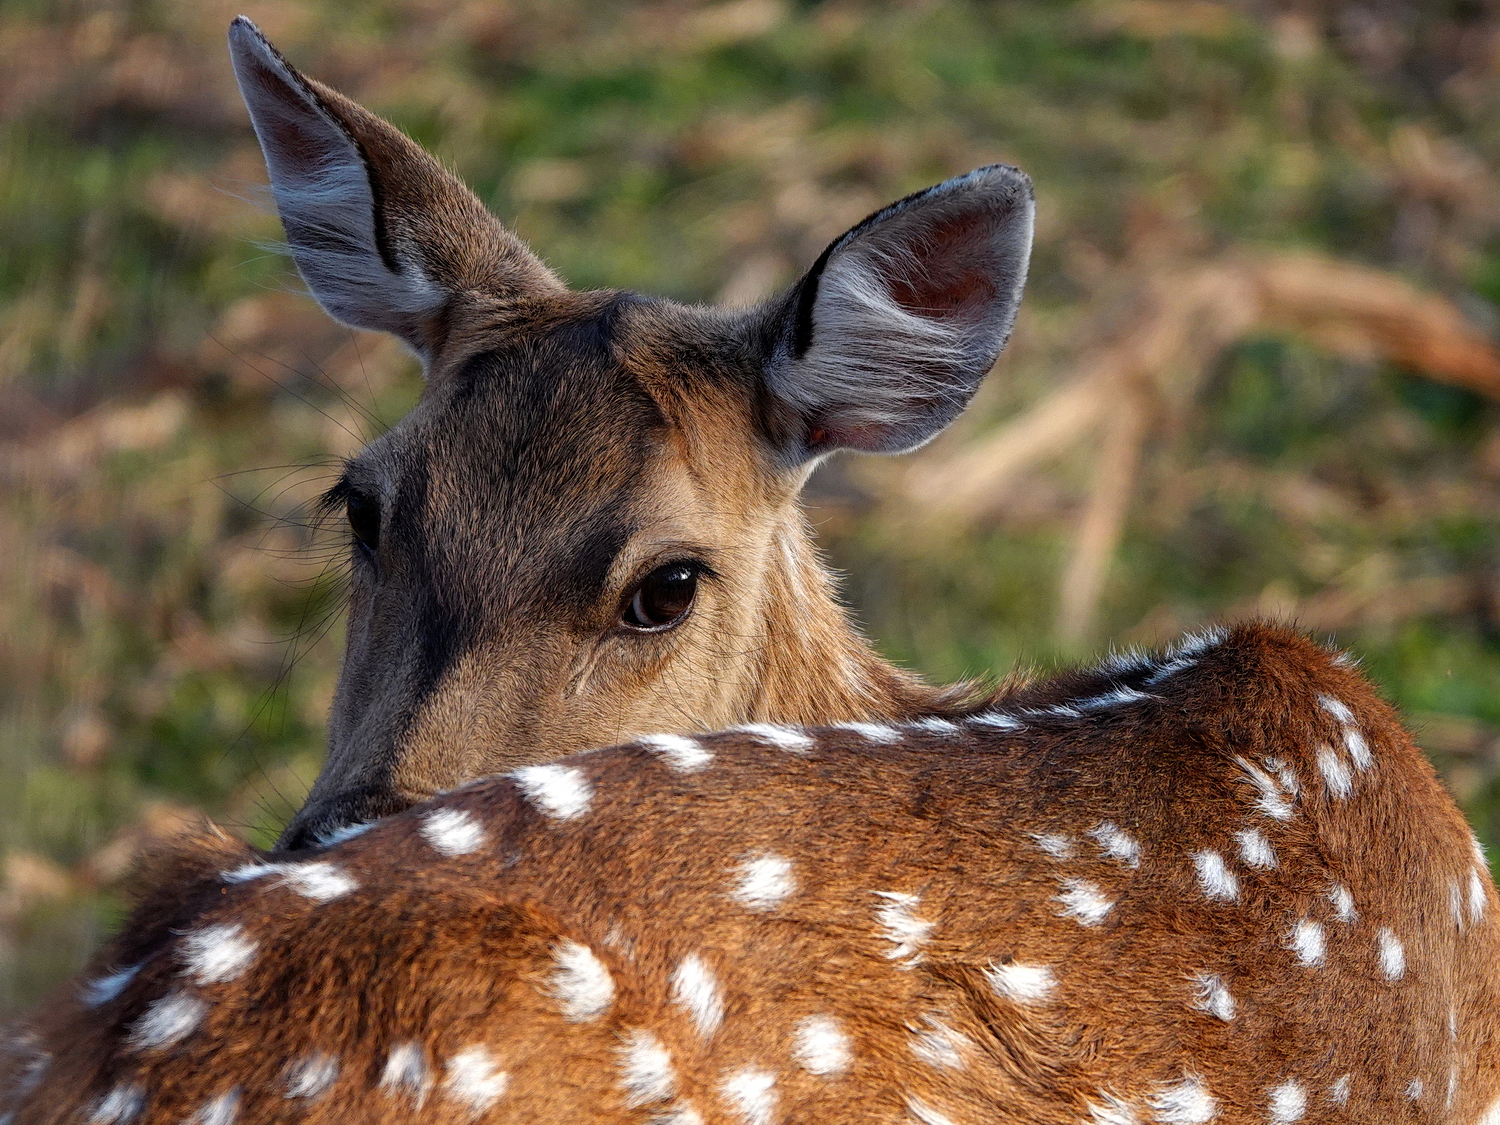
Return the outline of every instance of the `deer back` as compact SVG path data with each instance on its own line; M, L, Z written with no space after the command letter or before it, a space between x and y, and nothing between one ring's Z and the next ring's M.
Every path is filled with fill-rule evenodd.
M749 728L696 738L658 736L473 783L295 862L221 842L200 853L184 890L142 907L79 1000L68 1000L34 1045L36 1086L15 1111L14 1122L293 1121L692 1122L1145 1123L1344 1121L1473 1122L1500 1094L1494 888L1470 831L1393 714L1346 663L1288 631L1255 624L1200 638L1158 658L1126 658L973 708L900 724Z

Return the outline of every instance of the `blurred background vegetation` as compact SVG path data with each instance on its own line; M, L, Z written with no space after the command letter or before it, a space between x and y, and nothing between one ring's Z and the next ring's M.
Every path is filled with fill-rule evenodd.
M142 842L202 811L266 843L315 775L341 643L339 533L308 525L306 502L331 480L338 460L409 408L420 388L414 363L389 341L335 327L303 295L285 260L262 247L280 228L257 200L264 173L221 44L240 6L300 65L390 117L444 157L574 285L635 288L695 301L749 302L792 280L830 238L888 199L982 163L1007 159L1036 177L1040 220L1031 286L1011 349L960 426L912 459L836 461L816 478L809 508L855 608L888 653L939 678L1078 660L1112 645L1156 643L1203 622L1274 613L1349 646L1408 718L1485 840L1500 844L1500 215L1500 11L1482 0L1250 3L1174 0L1007 3L739 0L713 5L578 0L242 0L2 0L0 18L0 1013L31 1002L76 967L119 916L118 882Z

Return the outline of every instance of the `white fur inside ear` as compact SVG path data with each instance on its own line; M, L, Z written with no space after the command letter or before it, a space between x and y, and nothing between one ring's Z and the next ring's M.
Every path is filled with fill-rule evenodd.
M414 323L439 309L444 297L415 261L391 247L399 268L393 271L381 255L376 236L376 202L359 148L248 21L236 21L229 36L236 76L267 163L272 189L296 264L310 291L333 317L353 326L389 331L410 338Z
M811 341L801 358L781 357L767 371L771 390L825 435L829 444L887 453L915 448L934 437L963 409L1008 339L1023 288L1032 235L1032 208L1028 181L1013 169L983 169L943 184L890 209L836 243L819 278L811 312ZM977 298L972 290L977 278L988 282L988 293Z

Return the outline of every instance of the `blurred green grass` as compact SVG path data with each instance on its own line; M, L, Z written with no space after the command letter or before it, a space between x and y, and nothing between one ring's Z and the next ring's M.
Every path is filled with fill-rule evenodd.
M1492 5L1321 4L1292 12L1191 0L1018 3L588 3L275 0L245 8L298 64L393 119L445 158L574 285L635 288L690 300L750 301L793 279L830 238L888 199L994 159L1019 163L1036 178L1040 212L1033 277L1016 339L969 419L920 458L951 457L1039 399L1090 348L1130 321L1147 282L1240 248L1305 249L1390 271L1453 300L1485 332L1500 324L1500 140ZM119 915L118 880L140 840L201 810L266 843L315 775L340 645L338 537L307 523L307 506L339 460L415 401L416 366L393 344L334 327L302 296L284 260L259 246L280 232L255 199L263 174L221 44L233 8L216 2L7 0L0 12L0 543L0 1012L27 1004L75 969ZM857 613L892 656L940 678L1066 663L1115 643L1154 642L1206 620L1260 611L1330 622L1413 724L1485 840L1500 841L1500 429L1492 400L1287 333L1255 331L1222 352L1153 430L1087 640L1059 640L1057 582L1089 487L1090 447L1060 451L987 517L948 535L916 535L882 472L837 462L815 480L810 509Z

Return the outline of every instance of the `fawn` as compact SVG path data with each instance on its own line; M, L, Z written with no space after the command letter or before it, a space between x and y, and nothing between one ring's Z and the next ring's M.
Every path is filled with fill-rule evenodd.
M961 411L1008 338L1024 280L1033 214L1029 181L1012 167L989 166L894 203L835 241L791 291L748 313L698 309L620 293L571 293L438 164L387 124L293 69L246 20L235 21L230 48L296 261L313 294L340 320L396 333L424 359L429 383L414 413L350 462L329 500L347 508L355 564L347 656L333 712L328 764L276 852L260 853L211 829L158 859L135 913L83 982L10 1040L0 1111L8 1125L277 1122L1036 1123L1437 1122L1500 1125L1500 987L1494 890L1482 852L1419 750L1347 658L1267 623L1206 632L1160 655L1125 654L1051 682L993 692L932 688L880 661L835 604L796 504L810 465L837 448L893 453L926 442Z

